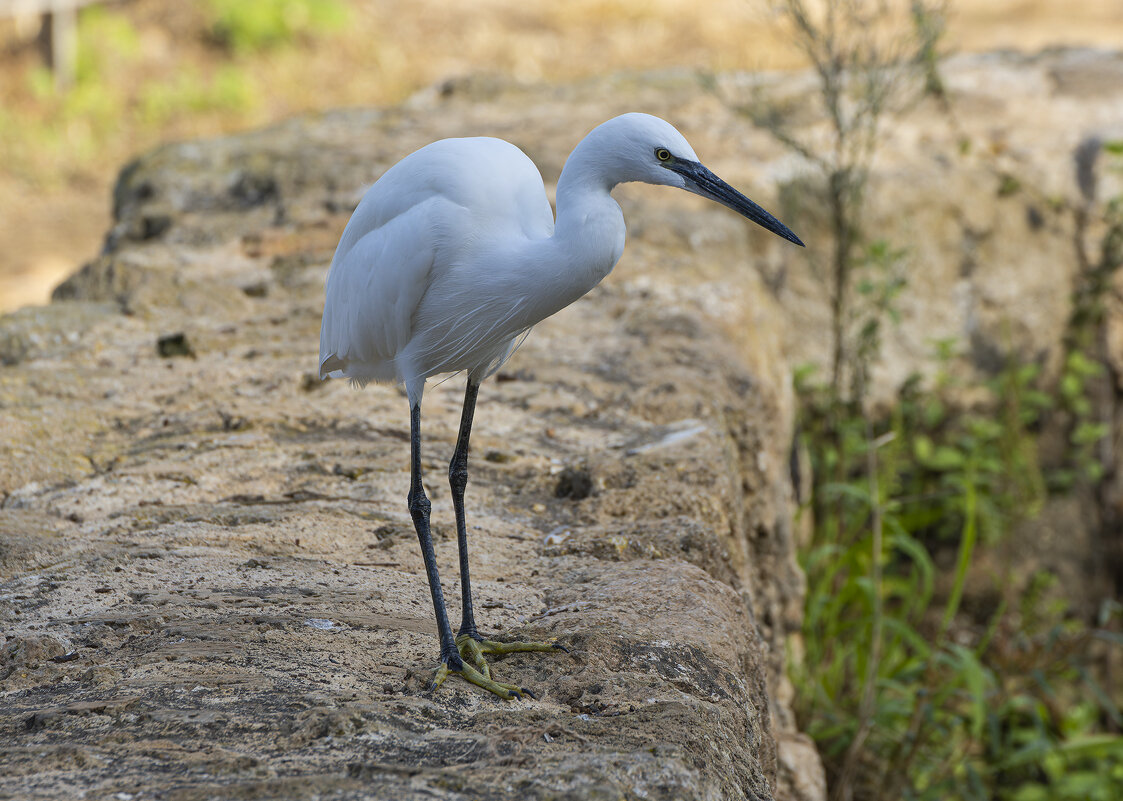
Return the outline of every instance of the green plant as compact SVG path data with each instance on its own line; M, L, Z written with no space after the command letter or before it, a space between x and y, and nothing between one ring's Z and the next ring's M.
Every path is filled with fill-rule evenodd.
M1123 772L1100 760L1123 757L1123 739L1111 733L1121 716L1114 700L1094 680L1098 663L1094 643L1119 637L1117 609L1094 628L1075 619L1046 590L1052 577L1042 574L1017 598L1001 591L1001 576L989 607L964 609L966 585L981 548L1001 542L1019 522L1034 515L1046 492L1035 445L1035 430L1060 401L1034 387L1040 370L1012 360L987 388L990 397L975 410L959 411L915 380L907 383L891 413L877 420L837 401L827 385L815 385L803 370L798 382L805 432L817 477L809 506L815 520L813 544L802 556L808 580L803 662L793 666L798 715L821 748L835 798L1008 799L1117 797L1123 790ZM933 554L956 545L951 571L942 579ZM946 392L956 388L947 369L934 382ZM948 359L954 351L945 341L939 348Z
M141 121L150 126L160 126L175 118L210 111L220 111L235 114L253 108L257 96L250 78L245 71L231 65L222 65L209 79L192 70L183 70L173 81L156 81L145 83L139 91L135 111Z
M1103 379L1106 372L1101 363L1091 360L1084 351L1076 349L1067 353L1058 386L1058 407L1067 419L1067 448L1064 461L1050 472L1050 485L1057 490L1068 490L1081 481L1096 483L1104 476L1105 466L1096 453L1096 446L1110 433L1110 424L1103 421L1093 404L1090 388L1093 383Z
M1104 226L1097 259L1079 250L1079 265L1060 372L1049 378L1040 365L1007 354L1003 368L982 386L962 387L955 373L956 343L948 339L935 344L940 370L928 386L917 376L903 384L892 407L876 418L859 402L860 388L846 398L808 369L796 372L802 427L812 457L814 481L809 508L815 522L812 546L802 555L808 583L803 662L792 667L799 716L822 750L834 799L970 799L1006 801L1109 799L1123 797L1123 718L1120 689L1103 683L1106 649L1123 646L1121 606L1108 603L1094 625L1073 615L1053 589L1056 577L1041 571L1018 592L1000 569L989 594L976 588L980 553L998 553L1018 525L1036 516L1049 493L1101 484L1103 461L1096 449L1107 432L1103 393L1116 383L1105 378L1104 334L1106 294L1123 259L1123 217L1115 199L1101 209ZM905 254L879 244L868 259L879 279L858 284L858 298L866 298L852 373L862 377L879 356L882 326L895 318L892 300L899 285L890 266ZM1045 463L1038 446L1041 433L1064 431L1061 461ZM974 401L965 408L951 400L968 388ZM1085 214L1095 212L1091 191ZM954 559L942 558L954 544Z
M1087 139L1077 148L1075 156L1077 184L1081 192L1081 200L1074 209L1074 249L1077 271L1065 341L1065 359L1059 384L1060 404L1068 447L1064 462L1053 472L1052 481L1059 488L1068 488L1080 481L1097 483L1112 466L1110 453L1099 448L1109 433L1115 399L1115 377L1108 375L1103 365L1110 364L1105 328L1106 308L1115 275L1123 265L1123 197L1113 197L1103 204L1099 201L1097 163L1101 157L1109 158L1109 168L1123 173L1123 141L1102 142L1096 139ZM1096 254L1089 246L1093 224L1103 226Z
M989 592L967 587L981 578L980 554L996 553L1019 525L1037 515L1050 492L1089 485L1102 496L1112 454L1103 447L1117 399L1118 376L1106 376L1105 307L1115 273L1123 263L1123 199L1097 202L1095 159L1102 153L1123 156L1123 143L1086 142L1077 154L1077 177L1085 201L1076 208L1077 275L1059 375L1011 352L994 378L972 389L970 406L956 405L955 342L937 343L942 370L928 386L918 377L905 383L892 407L875 414L868 403L870 373L880 356L886 323L896 322L895 301L904 284L907 250L865 237L862 211L884 114L921 88L945 107L953 132L959 130L938 72L939 7L913 2L912 29L887 40L873 25L884 4L857 0L812 7L803 0L776 0L773 5L814 67L828 134L812 144L794 135L782 106L760 99L744 111L810 164L819 178L800 185L798 212L818 213L833 242L828 263L811 265L823 275L830 307L832 346L828 377L817 382L812 368L797 371L801 429L812 457L813 486L807 510L814 518L812 545L801 555L808 579L803 661L792 665L798 716L821 748L833 799L1062 799L1123 797L1123 746L1120 696L1101 687L1103 642L1123 643L1117 606L1094 626L1073 616L1046 590L1050 577L1043 573L1018 594L999 568ZM1029 191L1015 176L1000 174L996 193L1003 198ZM1040 454L1042 432L1059 432L1064 454ZM1096 256L1087 246L1090 230L1104 230ZM1110 531L1111 498L1101 504ZM971 145L960 133L959 152L967 154ZM821 209L805 201L820 196Z
M187 64L169 77L144 77L141 37L123 10L93 6L82 10L79 18L76 80L68 90L59 91L49 71L41 67L28 71L25 84L35 107L0 112L0 153L10 170L38 180L48 165L65 165L62 179L86 170L105 148L120 140L123 127L141 141L166 134L168 129L205 114L233 120L244 119L257 107L261 94L255 83L253 71L240 64L222 63L206 69Z
M209 0L209 7L213 16L210 30L214 40L233 53L244 54L288 44L303 35L317 35L337 30L347 22L347 7L338 0Z
M937 46L944 29L942 3L934 0L912 0L908 17L898 25L884 25L887 8L878 0L853 0L812 5L804 0L769 0L772 11L792 32L793 42L808 60L818 81L817 99L828 127L825 140L796 135L783 106L761 96L742 110L755 122L804 159L814 170L816 185L808 187L822 202L825 222L831 233L831 249L827 264L813 265L824 275L830 307L832 347L830 385L836 395L843 395L849 369L859 367L869 354L861 351L868 343L867 325L871 319L856 312L854 293L861 290L863 268L880 260L898 260L884 243L867 242L864 227L864 203L871 165L880 140L884 116L927 92L944 97L937 65ZM860 403L865 383L862 376L849 376L851 399Z

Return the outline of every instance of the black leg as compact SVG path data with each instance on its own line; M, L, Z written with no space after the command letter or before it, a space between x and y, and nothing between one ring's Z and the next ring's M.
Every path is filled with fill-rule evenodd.
M421 473L420 440L420 405L413 405L411 409L411 484L408 496L408 506L417 532L429 583L441 642L441 660L452 670L461 670L462 662L450 626L439 578L430 528L430 514L431 504L424 491Z
M475 625L471 593L464 502L464 494L468 479L468 455L472 424L479 385L468 378L460 427L456 448L449 466L449 479L456 520L462 596L462 622L457 636L467 635L477 640L481 639Z
M439 688L451 672L456 672L466 680L507 700L533 694L526 688L493 680L484 655L491 654L499 655L520 652L566 650L552 643L520 642L501 643L481 638L476 630L472 607L463 498L468 476L467 466L470 434L479 385L469 380L466 391L458 442L449 470L457 527L463 603L463 619L459 634L454 638L451 631L437 570L429 523L431 505L424 491L421 475L420 448L420 405L411 405L411 485L408 500L424 558L441 640L441 664L434 677L432 689Z

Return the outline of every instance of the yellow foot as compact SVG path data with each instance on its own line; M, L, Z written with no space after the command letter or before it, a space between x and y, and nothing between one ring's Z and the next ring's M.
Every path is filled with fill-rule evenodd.
M490 670L485 674L468 664L462 661L459 667L450 667L449 663L445 660L436 671L430 691L434 691L441 686L447 677L452 673L458 674L469 682L489 691L506 700L519 699L524 695L535 697L532 691L515 685L497 682L490 678ZM488 668L484 663L485 670Z
M552 641L548 642L515 642L505 643L474 637L468 634L461 634L456 637L456 644L461 657L465 662L475 666L476 670L484 677L490 679L490 668L484 657L488 655L501 655L519 652L536 652L559 651L568 652L565 648Z
M485 655L500 655L519 652L536 652L557 651L568 652L566 648L553 642L515 642L505 643L478 638L463 633L455 638L459 654L458 666L445 659L436 671L430 690L435 691L452 672L458 674L466 680L506 700L527 696L534 698L534 693L526 688L493 680Z

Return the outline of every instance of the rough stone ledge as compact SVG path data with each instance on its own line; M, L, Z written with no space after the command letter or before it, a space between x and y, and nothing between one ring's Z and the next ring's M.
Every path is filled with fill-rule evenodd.
M518 655L494 662L496 676L535 688L538 699L505 703L453 678L435 695L424 690L437 654L429 597L404 499L407 486L406 402L393 387L352 388L313 380L322 283L333 244L362 186L395 158L457 126L420 102L394 112L333 114L239 137L163 148L125 169L116 196L118 220L104 253L60 289L53 305L0 318L0 423L6 439L0 477L0 764L0 797L269 798L815 798L791 776L819 769L813 750L796 734L784 702L783 641L797 625L802 588L791 544L784 369L767 343L749 351L700 308L721 308L722 283L704 270L744 251L745 230L692 205L678 216L711 237L670 248L672 263L702 264L702 289L687 289L697 273L665 279L642 246L619 277L538 328L503 372L481 389L468 498L473 576L482 629L506 637L558 637L573 655ZM455 380L431 387L424 408L425 460L445 590L456 615L455 543L444 466L456 435L461 383ZM460 127L518 116L501 94ZM521 138L561 140L557 121L542 113ZM159 337L180 333L175 349L158 354Z

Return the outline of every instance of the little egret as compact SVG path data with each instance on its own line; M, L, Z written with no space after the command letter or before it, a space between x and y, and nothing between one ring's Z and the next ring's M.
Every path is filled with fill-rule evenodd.
M804 245L784 224L704 167L684 137L671 124L647 114L629 113L607 121L588 134L568 157L557 185L555 221L540 172L518 147L496 138L448 138L423 147L394 165L366 192L342 234L328 273L320 343L320 377L347 377L360 387L373 380L404 383L411 412L411 481L407 502L421 547L440 637L440 663L432 687L437 688L451 672L508 700L528 691L493 680L484 655L562 649L549 643L501 643L481 638L473 618L464 506L471 429L479 384L504 363L528 329L588 293L613 269L625 246L625 225L621 209L609 192L618 184L637 181L680 188L717 201L794 244ZM452 633L441 588L430 529L430 503L422 486L420 412L426 378L461 371L468 375L463 411L449 476L456 523L462 598L462 622L456 637Z

